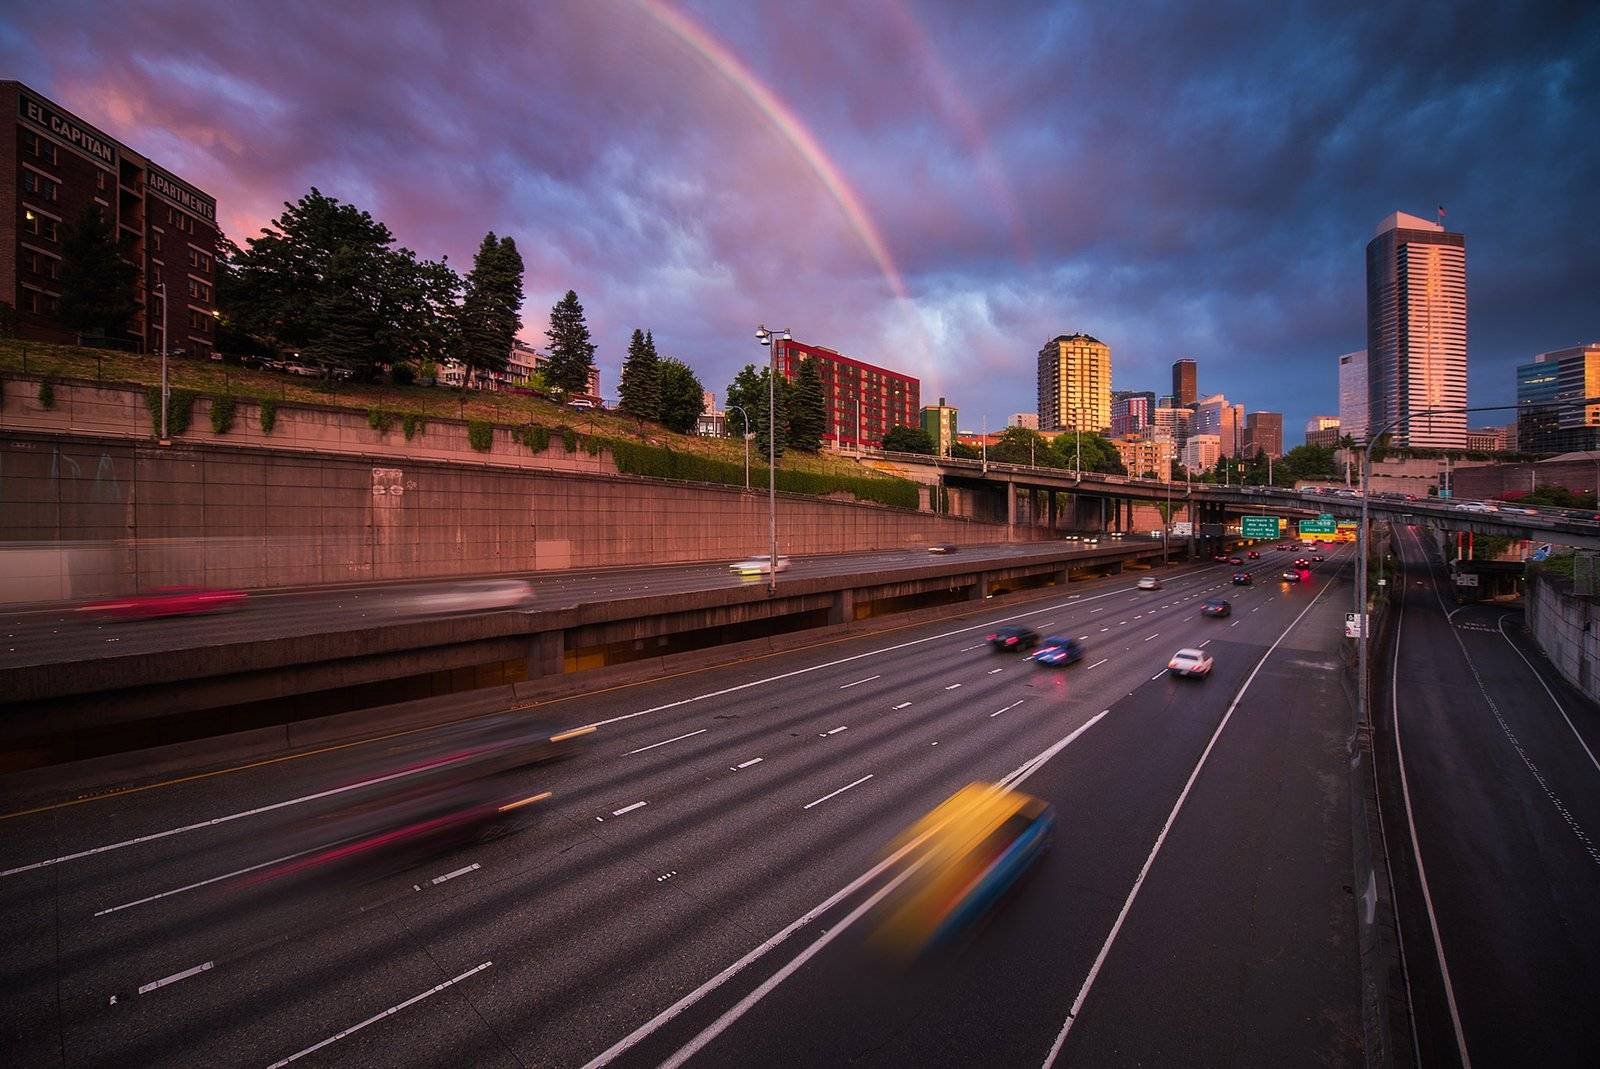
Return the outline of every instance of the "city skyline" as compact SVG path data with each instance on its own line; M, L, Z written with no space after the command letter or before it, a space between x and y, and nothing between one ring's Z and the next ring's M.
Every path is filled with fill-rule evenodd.
M716 390L761 353L747 340L754 323L773 319L861 359L902 370L996 425L1032 397L1036 339L1081 329L1118 353L1114 388L1160 390L1180 354L1200 361L1206 385L1298 423L1335 399L1333 356L1363 344L1361 250L1373 218L1396 208L1426 214L1439 202L1474 244L1470 401L1510 403L1516 364L1600 334L1588 295L1600 288L1598 238L1579 222L1600 149L1576 134L1600 91L1576 76L1597 58L1600 16L1451 8L1418 40L1403 9L1354 19L1312 10L1262 40L1239 21L1152 13L1130 26L1109 13L1039 11L980 19L935 3L858 9L820 25L778 12L645 1L456 21L416 8L386 35L350 34L365 16L356 10L239 11L178 30L155 4L135 4L113 21L87 3L16 12L0 48L5 70L216 195L221 226L240 241L311 185L372 211L418 252L464 265L484 229L516 234L528 259L525 339L540 340L546 308L571 285L591 308L604 380L613 383L632 327L652 327L664 351L692 360ZM757 74L768 51L798 41L848 57L867 49L883 61ZM1098 130L1117 124L1147 129L1126 155L1074 151ZM1326 41L1287 100L1273 71ZM1050 59L1064 40L1088 58L1081 74L1062 79ZM1200 178L1173 164L1224 136ZM1153 100L1181 100L1155 128L1133 120ZM292 63L250 44L263 39L299 41ZM463 83L456 56L479 55L480 73ZM876 92L878 78L913 87L909 94ZM1280 163L1285 156L1318 159L1314 170Z

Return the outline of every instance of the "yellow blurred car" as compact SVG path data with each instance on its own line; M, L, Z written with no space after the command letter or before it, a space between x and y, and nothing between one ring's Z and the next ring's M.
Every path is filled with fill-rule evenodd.
M974 783L963 788L910 827L890 846L891 855L911 845L900 872L903 882L879 905L873 941L891 954L906 959L951 940L986 913L1050 844L1055 821L1053 808L1040 799L998 785Z

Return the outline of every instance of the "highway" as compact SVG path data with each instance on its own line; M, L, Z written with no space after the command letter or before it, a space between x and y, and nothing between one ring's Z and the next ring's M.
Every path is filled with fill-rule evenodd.
M727 561L686 565L662 565L395 583L380 583L253 594L243 609L206 615L143 620L87 620L71 607L59 606L0 614L0 668L50 664L71 664L98 657L130 655L325 633L426 619L438 612L417 607L417 597L458 589L461 583L483 579L527 579L534 593L525 611L536 612L633 597L666 595L765 584L765 577L741 576L730 571ZM1054 541L964 547L953 557L932 556L923 548L795 559L779 580L881 573L975 559L1005 563L1061 554L1063 543ZM1114 545L1109 538L1095 549Z
M0 816L0 912L10 944L1 969L0 1038L11 1064L417 1065L878 1064L908 1065L1359 1064L1363 1060L1347 768L1352 716L1336 671L1351 554L1336 553L1301 585L1275 581L1290 554L1270 550L1250 588L1229 586L1229 565L1188 564L1161 571L1163 590L1137 591L1131 575L1087 582L1060 596L555 702L528 711L547 727L597 725L588 751L515 774L533 802L504 831L362 883L252 896L232 892L254 868L280 861L297 828L330 818L378 776L401 776L453 740L447 729L412 733ZM861 912L886 881L885 844L965 782L1004 778L1056 807L1055 845L962 946L907 972L870 953ZM1089 655L1062 672L987 650L985 633L1004 620L1083 639ZM1177 680L1163 670L1173 650L1193 644L1217 658L1211 679ZM1218 594L1234 600L1231 619L1201 618L1199 603Z
M1416 1013L1418 1045L1425 1065L1593 1065L1600 1040L1594 997L1600 986L1600 731L1600 710L1566 685L1525 635L1519 605L1454 605L1448 573L1415 530L1399 527L1395 542L1403 567L1399 621L1391 633L1391 674L1374 680L1385 831L1400 888L1400 927Z

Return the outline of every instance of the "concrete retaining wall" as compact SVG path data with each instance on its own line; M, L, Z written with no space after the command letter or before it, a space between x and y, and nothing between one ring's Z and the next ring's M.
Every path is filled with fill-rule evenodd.
M27 567L1 567L0 601L73 598L179 584L255 588L733 559L765 551L768 501L763 493L629 477L404 458L301 454L229 445L136 443L122 440L14 434L0 441L0 542L28 558ZM1008 541L1007 526L786 493L779 496L779 550L794 555L846 553L926 545L937 540L982 545ZM1044 538L1044 532L1017 525L1014 538Z
M1600 605L1592 598L1578 597L1567 593L1559 581L1542 574L1530 575L1526 584L1525 612L1527 624L1537 645L1565 679L1592 700L1600 701L1600 625Z

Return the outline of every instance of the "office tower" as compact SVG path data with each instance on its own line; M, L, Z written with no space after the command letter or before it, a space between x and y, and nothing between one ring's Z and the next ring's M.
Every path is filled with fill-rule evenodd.
M1276 458L1283 456L1283 417L1281 413L1258 411L1249 413L1246 418L1243 442L1245 456L1253 457L1258 450L1267 456Z
M1524 452L1557 453L1600 449L1600 405L1581 405L1571 403L1584 398L1600 396L1600 342L1538 354L1533 361L1516 367L1518 417L1516 424L1516 448Z
M1339 415L1336 421L1343 435L1347 435L1357 442L1365 441L1367 424L1368 402L1367 353L1365 349L1341 355L1338 359L1338 387Z
M1111 405L1111 435L1118 436L1142 434L1151 424L1155 408L1155 396L1153 391L1113 391Z
M936 456L949 456L952 445L958 440L957 419L958 411L956 407L947 405L945 397L940 397L937 406L924 406L921 410L921 429L928 434L934 445Z
M1081 333L1060 335L1045 344L1038 353L1038 413L1041 430L1078 430L1103 433L1110 427L1110 400L1111 356L1109 347L1097 339Z
M1443 225L1396 211L1381 221L1366 248L1367 313L1366 375L1368 400L1365 433L1372 436L1389 427L1394 445L1460 449L1465 447L1467 415L1461 412L1421 415L1443 409L1461 409L1467 404L1467 298L1464 235L1444 230Z
M1215 435L1218 439L1218 448L1221 456L1232 457L1242 453L1245 418L1242 405L1229 403L1224 395L1216 394L1199 400L1194 407L1194 418L1189 422L1189 435Z
M1191 358L1181 358L1172 364L1172 391L1175 405L1179 407L1193 406L1198 400L1197 383L1197 363Z

